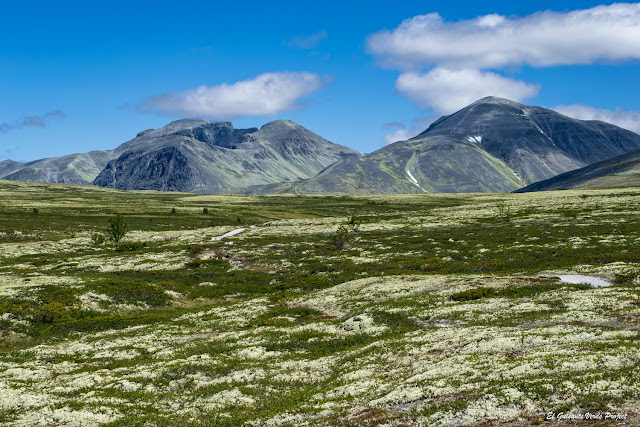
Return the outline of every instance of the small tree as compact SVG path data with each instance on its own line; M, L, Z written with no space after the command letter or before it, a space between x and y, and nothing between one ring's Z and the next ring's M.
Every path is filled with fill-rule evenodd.
M209 211L207 207L204 207L202 213L204 214L208 214L209 212Z
M125 236L126 232L127 225L123 218L118 214L116 217L108 219L109 225L107 228L107 233L109 237L115 245L119 244L120 240Z
M511 212L509 205L504 201L500 201L496 203L496 208L498 220L499 221L510 222Z
M346 224L350 229L352 231L358 231L361 223L361 221L354 216L351 216L348 220Z
M349 231L347 227L343 225L340 225L337 230L335 234L331 235L331 243L338 249L343 249L348 247L348 241L350 237Z

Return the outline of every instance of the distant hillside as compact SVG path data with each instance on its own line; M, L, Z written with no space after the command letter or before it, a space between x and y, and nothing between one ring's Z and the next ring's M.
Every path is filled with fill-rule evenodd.
M291 187L296 193L390 194L396 193L445 192L510 192L529 184L640 148L640 135L604 122L576 120L544 108L527 106L503 99L488 96L451 115L440 118L423 133L406 141L397 142L365 156L346 158L330 166L314 177Z
M632 152L607 160L559 175L552 178L535 183L516 191L517 193L525 192L574 189L607 189L631 187L640 187L640 149Z
M231 123L200 120L179 120L159 129L140 132L136 138L123 144L115 150L116 155L104 168L92 183L96 185L127 190L147 190L180 191L214 194L236 192L248 186L270 184L310 178L330 164L347 155L358 155L358 152L347 147L331 143L294 122L281 120L268 123L260 129L234 129Z
M116 189L178 191L212 194L231 193L243 194L300 193L390 194L407 193L507 192L640 149L640 135L605 122L577 120L547 109L525 105L495 97L486 97L449 116L442 117L416 137L389 145L365 156L343 145L334 144L294 122L283 120L270 122L259 128L235 129L230 122L189 119L175 121L161 128L142 131L133 139L110 151L98 151L24 163L7 160L0 163L0 179L70 183L88 183ZM622 167L607 164L607 168Z
M113 155L113 151L94 151L87 153L74 154L60 157L47 158L28 162L17 162L10 160L6 160L0 163L0 179L19 181L48 182L72 184L86 184L91 183L111 159Z

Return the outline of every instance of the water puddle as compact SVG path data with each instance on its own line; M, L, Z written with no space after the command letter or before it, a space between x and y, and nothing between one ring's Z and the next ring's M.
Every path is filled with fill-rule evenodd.
M570 275L545 275L541 277L555 277L559 278L561 283L576 284L588 284L595 288L602 287L609 287L615 284L605 279L599 277L582 275L568 274Z

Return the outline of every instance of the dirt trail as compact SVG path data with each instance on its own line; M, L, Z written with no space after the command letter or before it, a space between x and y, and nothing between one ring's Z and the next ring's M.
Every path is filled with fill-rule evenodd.
M217 241L221 240L226 237L230 237L245 231L248 229L246 228L238 228L224 234L220 236L212 237L211 240L213 241Z
M260 271L272 274L276 273L278 271L265 266L248 264L243 260L235 259L232 253L226 250L220 249L213 249L211 250L206 250L196 256L197 258L201 260L220 259L227 260L231 266L238 266L249 270ZM235 229L220 236L216 236L211 238L212 241L219 241L224 238L233 236L243 232L251 228L256 228L257 226L253 225L247 228L241 228ZM232 242L228 242L230 245Z

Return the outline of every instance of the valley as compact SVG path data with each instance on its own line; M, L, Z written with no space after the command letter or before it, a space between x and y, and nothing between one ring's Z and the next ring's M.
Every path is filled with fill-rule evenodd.
M638 423L640 325L640 226L637 214L640 204L637 188L510 194L471 193L357 196L301 195L242 196L118 190L89 186L0 181L0 415L1 425L527 425L543 423L547 415L612 413L631 425ZM107 226L117 214L126 222L126 234L117 246L108 239ZM557 275L583 275L604 279L614 285L597 288L587 283L562 283Z

